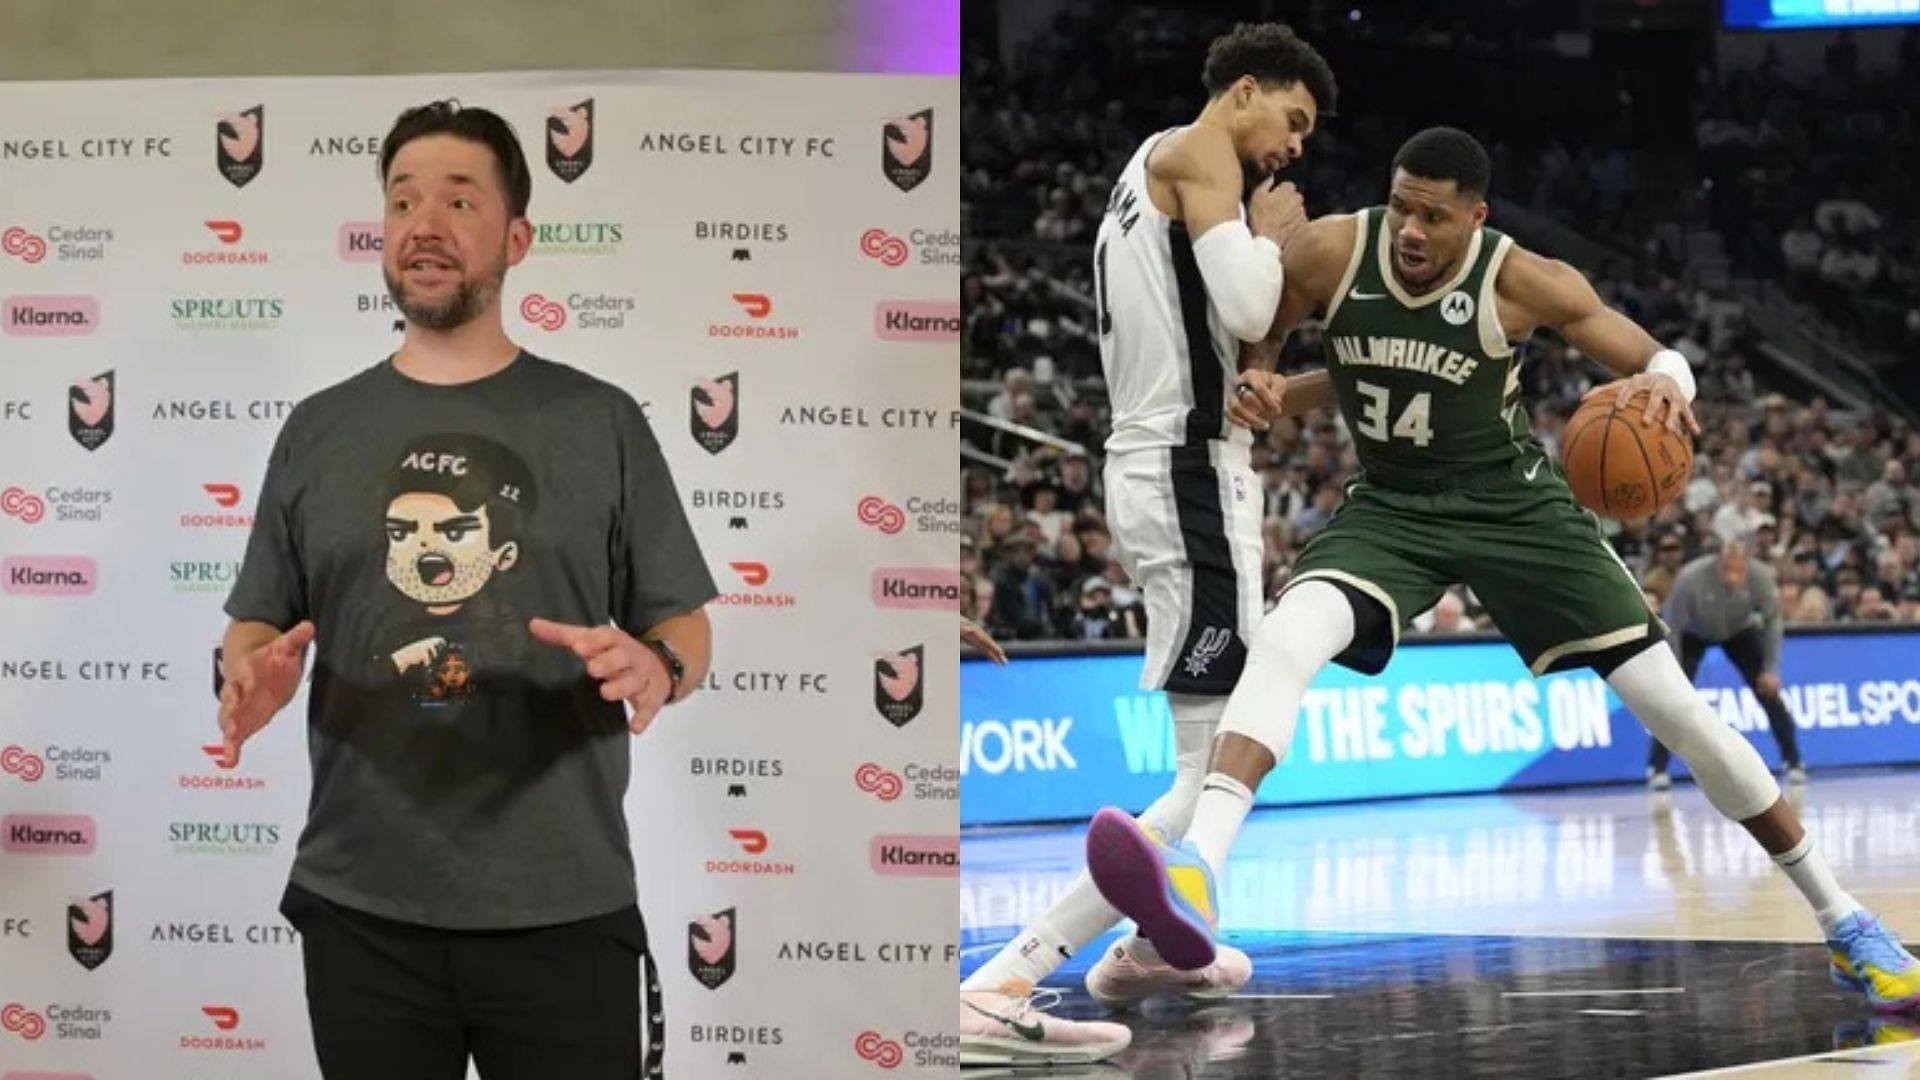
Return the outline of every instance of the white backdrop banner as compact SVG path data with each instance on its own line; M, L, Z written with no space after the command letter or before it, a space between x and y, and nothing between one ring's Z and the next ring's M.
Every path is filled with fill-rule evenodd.
M0 845L0 1080L255 1080L315 1077L296 936L276 911L306 807L305 693L225 772L215 762L215 649L273 437L298 399L383 359L399 340L379 268L378 142L402 108L449 95L502 113L518 128L534 173L534 253L506 279L507 328L528 349L619 383L645 404L723 595L712 607L716 657L705 691L635 739L629 808L643 910L664 986L670 1078L936 1076L957 1065L957 607L958 80L906 77L642 72L262 80L0 84Z

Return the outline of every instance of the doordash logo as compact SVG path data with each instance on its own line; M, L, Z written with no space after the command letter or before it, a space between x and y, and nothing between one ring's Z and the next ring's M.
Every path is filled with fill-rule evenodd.
M797 598L794 594L767 590L773 576L769 566L765 563L749 561L735 561L728 564L745 588L741 590L722 592L713 602L723 606L759 608L790 608L796 606Z
M746 322L714 322L709 324L709 336L717 338L788 341L797 339L801 334L797 327L771 321L775 310L773 298L769 294L740 292L731 294L732 301L746 317Z

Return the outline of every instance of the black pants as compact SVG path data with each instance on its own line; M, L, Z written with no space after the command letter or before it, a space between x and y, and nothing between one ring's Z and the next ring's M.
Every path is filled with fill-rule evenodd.
M322 1074L328 1080L465 1080L469 1054L484 1080L631 1080L659 1077L665 1025L644 926L637 907L569 924L510 931L449 931L392 921L338 905L290 884L280 909L302 938L310 1022ZM642 1004L648 1025L645 1062L642 1051Z
M1794 722L1781 695L1777 693L1762 693L1755 689L1755 695L1765 712L1773 735L1780 749L1784 764L1789 767L1801 764ZM1749 627L1719 645L1739 671L1749 687L1753 687L1764 666L1764 644L1759 629ZM1681 665L1689 681L1693 680L1708 648L1715 644L1684 632L1680 638ZM1658 772L1667 771L1672 752L1655 738L1650 748L1649 765Z

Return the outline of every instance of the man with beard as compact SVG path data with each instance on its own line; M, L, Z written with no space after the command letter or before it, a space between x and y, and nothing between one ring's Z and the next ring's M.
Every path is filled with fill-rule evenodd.
M315 654L308 708L312 796L281 911L301 933L310 1019L321 1072L331 1080L461 1078L470 1057L486 1080L657 1076L664 1034L622 805L629 778L629 738L705 678L711 646L704 604L717 594L656 440L635 400L621 389L516 346L502 327L502 283L531 247L529 170L514 131L495 113L438 102L403 112L382 145L385 279L407 326L397 353L298 404L274 444L242 570L229 599L220 723L228 768L238 764L242 745L295 697L310 645Z

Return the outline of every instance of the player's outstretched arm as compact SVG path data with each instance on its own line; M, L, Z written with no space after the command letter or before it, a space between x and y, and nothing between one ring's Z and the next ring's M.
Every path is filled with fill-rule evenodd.
M1241 383L1249 389L1236 392L1228 411L1235 424L1263 431L1274 418L1303 415L1334 402L1332 382L1324 369L1284 377L1274 372L1285 338L1311 315L1327 306L1338 287L1351 253L1359 218L1346 214L1320 217L1299 229L1284 251L1285 285L1269 332L1261 341L1243 344L1240 357Z
M1611 372L1630 378L1618 391L1629 398L1643 390L1649 391L1642 417L1647 424L1664 422L1679 435L1696 434L1701 430L1689 407L1696 387L1689 363L1683 355L1662 345L1634 321L1606 306L1583 274L1571 265L1516 247L1502 265L1497 285L1502 320L1510 338L1522 338L1540 326L1550 328Z

